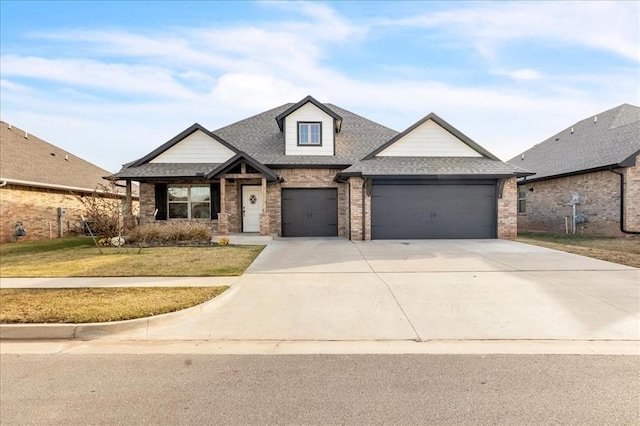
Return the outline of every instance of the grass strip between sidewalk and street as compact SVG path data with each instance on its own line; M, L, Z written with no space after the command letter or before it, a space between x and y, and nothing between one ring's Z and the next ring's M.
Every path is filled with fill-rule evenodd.
M567 252L575 254L611 262L633 267L640 268L640 240L636 237L619 238L556 234L534 233L519 233L517 239L518 242L530 244Z
M117 321L146 317L182 310L205 302L223 293L229 287L219 286L217 287L176 287L104 288L60 289L0 289L0 323L5 324L30 323L83 323Z

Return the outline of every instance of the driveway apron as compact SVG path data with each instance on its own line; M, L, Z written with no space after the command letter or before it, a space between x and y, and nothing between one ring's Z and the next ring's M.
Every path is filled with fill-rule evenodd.
M149 322L149 326L102 337L108 339L193 340L373 340L537 339L640 340L640 270L566 253L504 240L425 240L354 242L342 239L281 239L272 241L246 272L225 294L185 315Z

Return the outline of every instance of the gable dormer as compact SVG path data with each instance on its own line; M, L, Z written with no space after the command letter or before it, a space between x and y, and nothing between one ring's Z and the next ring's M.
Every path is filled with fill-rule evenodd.
M407 129L390 140L365 158L370 159L374 157L484 157L496 160L499 159L435 114L431 113Z
M285 135L285 155L312 155L331 156L335 155L335 136L340 130L342 123L342 118L334 112L309 95L301 101L291 107L276 117L279 128Z

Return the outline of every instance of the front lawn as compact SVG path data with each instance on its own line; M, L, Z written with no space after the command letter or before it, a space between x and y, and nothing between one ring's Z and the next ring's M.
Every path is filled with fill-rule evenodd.
M560 234L528 233L518 233L517 242L532 244L594 258L624 265L640 268L640 239L637 237L619 238L597 237Z
M123 248L103 247L101 255L91 239L83 238L67 238L41 242L10 243L0 245L0 277L125 277L150 276L240 276L259 254L265 246L237 246L157 247L144 248L139 254L137 247Z

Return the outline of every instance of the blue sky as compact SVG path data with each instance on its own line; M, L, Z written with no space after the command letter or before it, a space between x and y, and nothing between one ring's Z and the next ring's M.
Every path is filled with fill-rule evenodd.
M640 2L273 2L106 2L1 1L0 111L2 119L113 172L123 164L141 157L197 121L212 130L288 102L296 102L309 94L322 102L331 102L400 132L432 111L505 161L577 121L623 103L640 105Z

